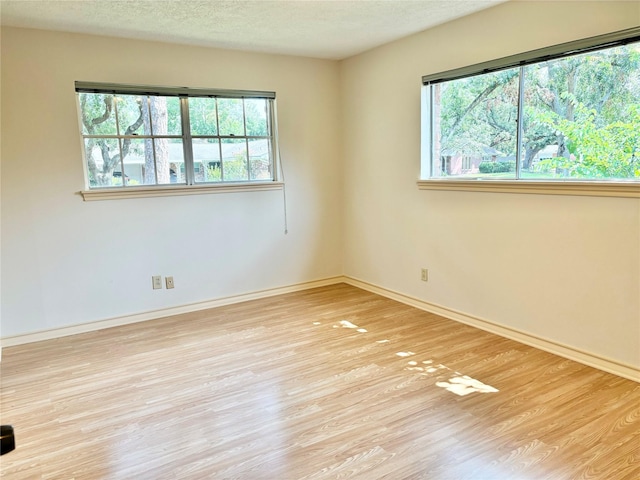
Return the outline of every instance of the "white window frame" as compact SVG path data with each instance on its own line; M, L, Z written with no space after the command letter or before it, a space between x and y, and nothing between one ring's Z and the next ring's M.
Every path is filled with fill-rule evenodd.
M200 89L181 87L165 87L98 83L76 81L75 85L82 154L85 188L79 192L85 201L128 198L239 192L246 191L281 190L285 184L280 177L280 168L275 98L275 92L260 91L207 89ZM178 97L180 101L182 134L161 136L182 139L184 157L185 183L176 184L128 185L109 187L90 187L84 139L97 136L83 133L82 114L79 98L79 93L92 93ZM267 99L268 110L267 114L268 134L263 137L269 140L272 178L264 180L201 182L196 182L192 148L192 136L190 131L188 97L228 99ZM227 138L218 131L218 135L192 135L196 137ZM244 135L228 136L232 138L249 140L245 127ZM127 136L121 135L110 135L106 137L120 140ZM135 138L155 138L154 135L141 136L136 134Z
M569 179L547 180L513 179L506 180L485 178L479 179L468 178L460 179L453 178L431 177L434 139L434 133L432 127L432 111L431 84L468 77L541 62L554 58L561 58L597 50L640 41L640 26L629 29L557 45L435 74L426 75L422 78L421 113L421 164L420 179L417 183L419 190L442 190L531 194L574 195L640 198L640 180L592 180L588 179L574 180ZM518 150L521 145L518 139Z

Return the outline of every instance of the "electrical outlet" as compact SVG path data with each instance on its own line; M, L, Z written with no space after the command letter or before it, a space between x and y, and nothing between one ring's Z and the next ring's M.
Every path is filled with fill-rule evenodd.
M152 276L152 283L153 289L162 289L162 277L159 275L155 276Z
M174 287L174 280L172 276L169 276L165 277L166 288L169 289L173 289Z
M421 273L421 279L422 281L427 282L428 280L428 269L424 268L422 268Z

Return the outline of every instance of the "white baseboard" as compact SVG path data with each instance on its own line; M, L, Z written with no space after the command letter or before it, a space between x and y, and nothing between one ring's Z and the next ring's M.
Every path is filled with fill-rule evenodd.
M344 282L351 285L437 315L513 340L603 371L617 375L640 383L640 367L634 366L601 356L567 345L508 327L446 307L431 303L351 277L345 277Z
M0 342L1 348L25 344L40 341L47 340L119 326L181 314L192 312L263 298L345 282L345 277L337 276L320 280L305 282L283 287L279 287L226 297L168 308L101 320L65 327L45 330L24 334L1 338Z
M181 314L304 290L341 283L345 283L419 309L534 347L548 352L640 383L640 368L588 352L576 348L505 326L449 308L428 302L348 276L336 276L329 278L216 299L207 301L102 320L76 325L2 338L0 340L0 353L2 348L62 337Z

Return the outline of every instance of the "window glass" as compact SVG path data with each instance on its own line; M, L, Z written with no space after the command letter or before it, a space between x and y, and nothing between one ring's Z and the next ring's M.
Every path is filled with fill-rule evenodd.
M583 179L630 179L640 176L636 159L640 153L640 71L638 57L640 50L637 44L535 64L525 68L524 110L524 125L521 166L523 178L560 179L568 178Z
M122 177L118 178L114 177L114 171L121 172L120 153L120 144L118 138L85 138L85 156L87 167L89 185L92 187L109 187L122 185Z
M181 136L182 132L180 104L180 99L177 97L157 97L160 98L164 98L166 103L167 119L167 134L175 136Z
M465 176L503 178L515 178L515 170L519 69L511 69L504 71L436 84L433 89L434 119L434 158L439 160L434 164L434 177L461 177Z
M82 119L82 132L86 135L117 135L115 116L115 106L114 95L107 94L80 93L79 97Z
M424 100L428 113L422 140L429 142L428 151L430 178L451 178L555 180L640 180L640 43L636 42L574 55L549 57L521 66L484 73L465 73L466 77L430 83Z
M155 138L154 141L154 150L158 184L180 183L184 183L184 178L180 179L176 168L180 165L184 164L184 152L182 139Z
M248 141L248 149L250 168L250 179L254 180L263 180L271 178L272 175L269 160L270 156L270 142L266 139L253 139Z
M245 139L222 138L221 142L222 150L222 177L224 181L245 181L249 180L247 166L247 148Z
M126 177L125 176L126 185L153 185L157 183L156 176L156 164L152 142L152 139L130 139L129 143L126 139L122 141L125 158L124 162ZM129 146L127 149L127 142Z
M200 135L217 135L217 123L216 102L216 98L200 98L196 97L189 99L189 118L191 130L191 134L195 136Z
M148 98L146 96L118 95L114 97L117 110L117 117L118 131L119 135L130 135L137 134L141 135L146 134L151 135L150 127Z
M268 136L267 107L267 101L264 99L245 99L245 105L246 121L247 135L252 136Z
M192 145L194 161L197 171L195 178L195 182L218 182L222 181L220 154L220 141L216 138L204 138L200 139L193 139Z
M255 98L255 92L246 98L236 96L224 97L215 92L206 97L183 95L181 90L168 96L149 94L119 94L79 91L78 97L82 126L88 187L93 188L125 187L216 182L267 181L275 179L273 163L275 140L271 133L271 108L273 104L272 93L266 98ZM189 120L183 133L183 114L188 116ZM128 87L122 90L137 92L139 88ZM117 86L108 86L104 88L117 91ZM241 91L231 95L242 95Z
M221 136L241 136L245 135L244 126L243 99L227 98L229 99L217 98L218 110L219 131Z

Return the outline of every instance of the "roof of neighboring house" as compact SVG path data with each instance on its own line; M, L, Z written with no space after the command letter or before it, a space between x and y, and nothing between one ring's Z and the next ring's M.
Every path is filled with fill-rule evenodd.
M475 156L481 155L484 156L486 155L491 156L499 156L503 155L503 153L490 146L482 146L481 148L482 152L479 154L474 148L472 152L464 152L464 148L454 149L446 149L442 150L441 155L452 156L466 155Z
M193 142L193 149L194 161L198 163L220 162L220 149L217 143L199 143ZM246 154L247 146L243 139L239 139L240 141L236 143L222 143L222 159L226 161L231 160L238 156L244 157ZM267 139L249 140L249 155L252 157L264 157L269 155L270 142ZM173 163L183 163L183 147L182 143L169 143L169 161ZM124 159L124 164L145 164L145 157L142 153L130 152ZM98 146L94 148L93 156L96 164L102 165L102 158Z

